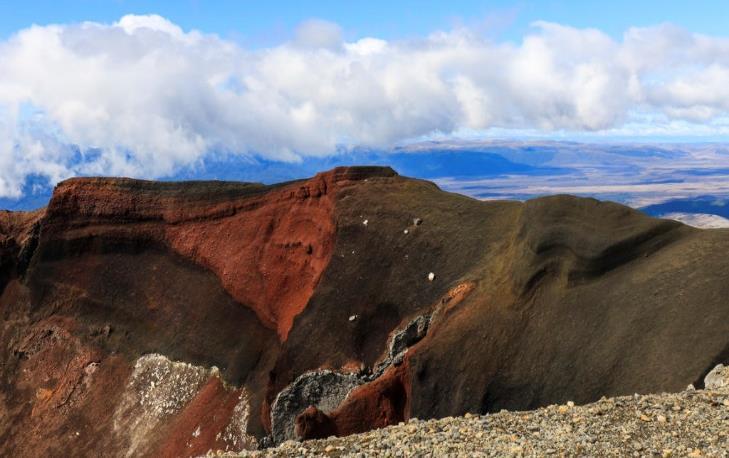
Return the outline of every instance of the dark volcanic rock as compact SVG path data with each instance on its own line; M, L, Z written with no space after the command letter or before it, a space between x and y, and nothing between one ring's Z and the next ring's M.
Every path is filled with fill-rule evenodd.
M349 374L342 374L327 370L302 374L293 383L278 394L272 406L271 415L272 434L274 443L278 444L287 440L296 439L295 428L296 417L303 411L309 407L315 407L317 414L313 415L312 419L320 418L325 413L336 409L339 405L355 387L359 386L362 382L357 376Z
M401 331L395 333L392 338L389 347L389 355L393 360L397 358L411 346L421 340L427 332L430 321L430 316L419 316L413 320Z
M381 376L386 369L392 365L399 366L403 362L407 349L424 338L430 325L431 315L423 315L415 318L404 326L404 328L393 331L390 338L388 346L388 354L382 361L378 362L373 371L369 376L369 380L373 380Z
M212 449L235 450L254 447L272 434L280 441L300 435L306 438L360 432L405 420L509 409L527 409L569 400L582 403L613 395L680 390L690 383L699 383L718 363L729 363L729 230L695 230L677 223L654 219L620 205L559 195L525 202L483 202L441 191L432 183L400 177L389 168L338 168L309 179L272 186L218 182L162 183L123 179L74 179L59 184L47 209L32 213L0 212L0 456L201 455Z

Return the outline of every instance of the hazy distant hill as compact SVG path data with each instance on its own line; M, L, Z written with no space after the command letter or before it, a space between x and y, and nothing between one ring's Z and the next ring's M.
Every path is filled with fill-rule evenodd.
M652 216L658 216L671 213L702 214L710 214L719 216L725 218L729 218L729 198L716 196L698 196L694 198L672 199L658 204L654 204L641 208L641 210Z
M307 159L299 163L284 163L237 156L220 156L179 172L167 180L225 180L273 183L308 177L320 170L346 165L374 165L391 166L401 174L433 180L445 189L480 198L501 198L522 200L551 194L569 194L617 201L646 211L655 216L670 212L712 214L726 217L726 207L711 205L703 196L710 195L718 199L729 199L729 150L723 145L702 144L686 145L594 144L570 142L474 141L421 142L385 151L357 148L332 156ZM36 178L27 184L24 197L20 200L0 199L0 208L15 209L30 209L44 206L50 196L51 188Z

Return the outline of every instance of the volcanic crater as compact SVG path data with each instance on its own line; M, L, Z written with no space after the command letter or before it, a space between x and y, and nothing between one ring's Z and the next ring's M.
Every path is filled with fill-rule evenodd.
M155 182L116 178L76 178L59 183L47 207L35 212L0 212L0 455L13 456L196 456L214 450L234 451L272 445L288 440L353 434L415 418L428 419L477 412L530 409L571 400L581 404L616 395L676 391L700 382L715 365L729 361L729 229L702 230L650 217L619 204L563 195L525 201L481 201L442 191L431 182L402 177L388 167L342 167L303 180L273 185L225 182Z

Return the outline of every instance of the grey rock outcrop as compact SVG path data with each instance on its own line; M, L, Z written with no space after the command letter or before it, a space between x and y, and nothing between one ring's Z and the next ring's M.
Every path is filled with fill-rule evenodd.
M408 348L424 338L428 331L431 319L431 315L421 315L410 321L405 327L393 332L388 345L388 352L386 357L377 364L368 379L373 380L380 376L389 366L394 365L396 366L401 364Z
M394 360L409 347L421 340L426 335L430 322L430 316L423 315L414 319L402 330L395 333L390 341L389 350L389 357Z
M364 382L358 376L350 374L344 374L328 370L304 373L278 394L272 406L271 419L273 442L279 444L288 440L296 440L295 429L295 420L298 415L309 406L314 406L323 412L328 413L338 407L351 391Z

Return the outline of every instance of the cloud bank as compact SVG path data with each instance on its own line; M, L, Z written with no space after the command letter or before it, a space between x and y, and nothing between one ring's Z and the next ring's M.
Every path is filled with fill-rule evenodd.
M318 20L301 24L292 41L267 49L248 49L214 35L184 30L160 16L126 16L113 24L88 23L29 27L0 43L0 197L19 196L28 177L40 177L53 183L73 174L108 174L155 178L166 176L215 154L240 154L290 162L333 153L349 146L385 147L426 136L498 129L517 131L673 134L693 131L715 135L729 134L729 38L698 35L671 25L629 29L619 41L595 29L581 29L538 21L520 43L494 42L467 28L435 33L419 39L387 42L373 37L347 43L338 25Z

